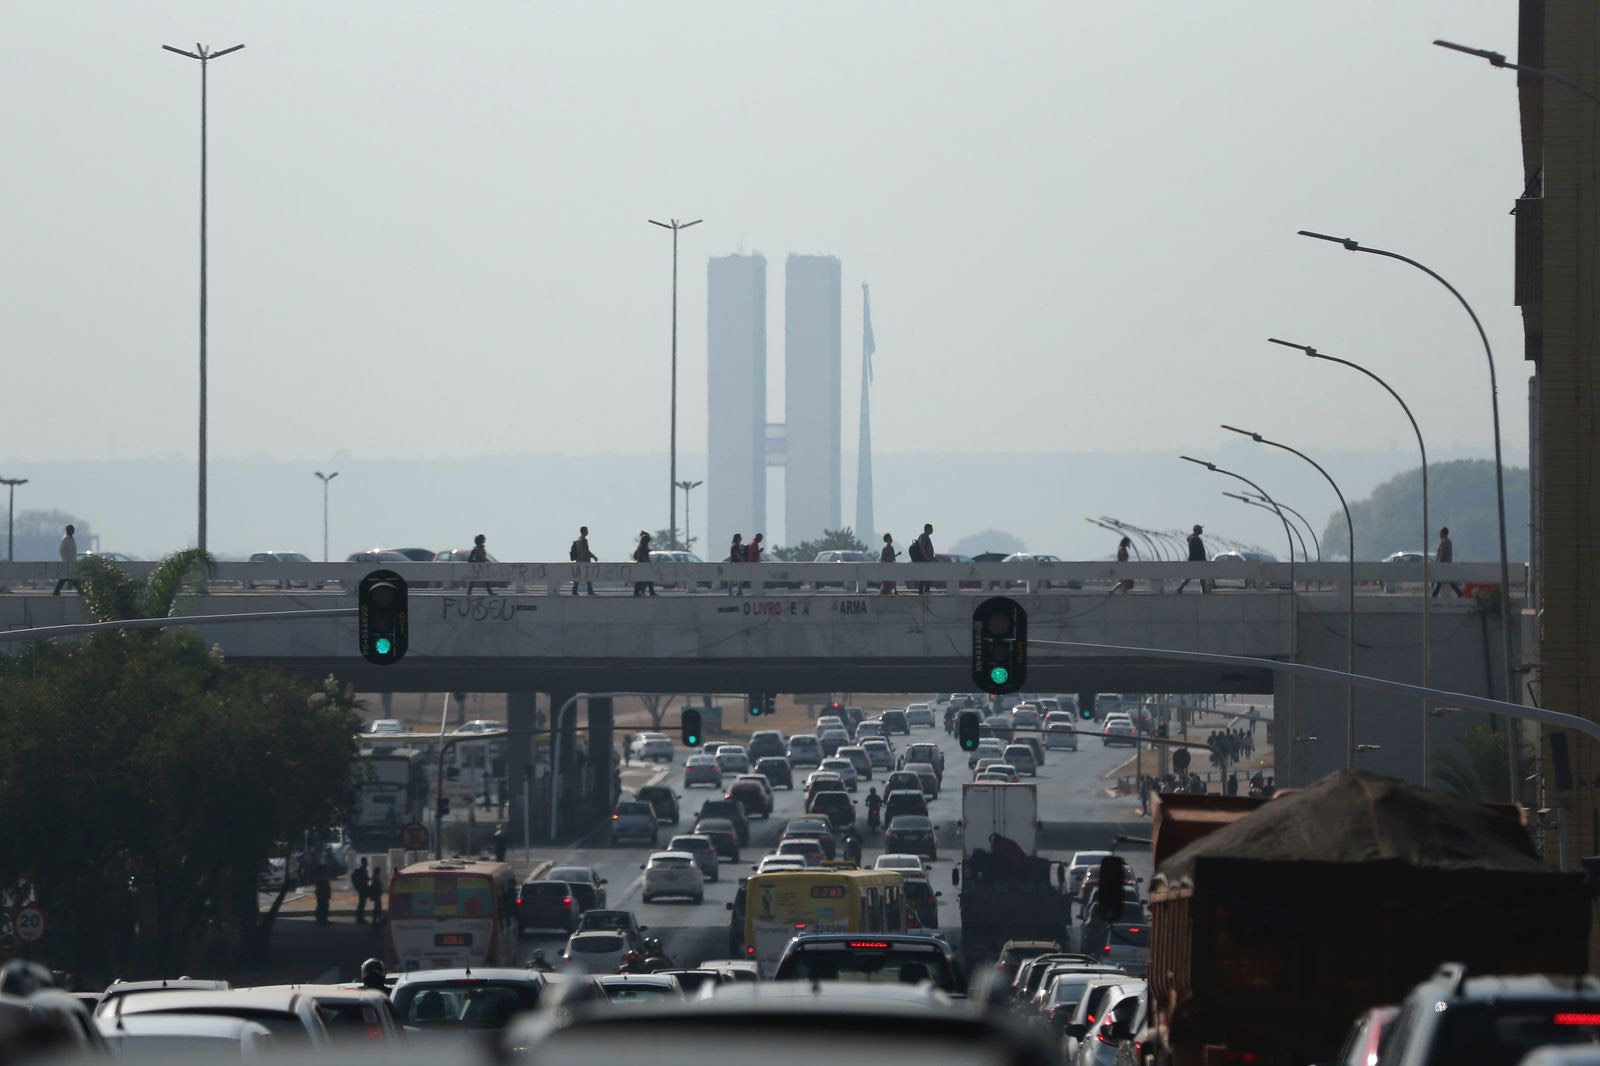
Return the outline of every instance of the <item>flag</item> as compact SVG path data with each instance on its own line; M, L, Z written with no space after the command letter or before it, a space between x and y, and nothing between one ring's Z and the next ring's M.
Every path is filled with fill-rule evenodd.
M869 382L873 380L872 363L872 357L876 349L875 340L870 317L870 300L868 286L863 282L863 358L867 377Z

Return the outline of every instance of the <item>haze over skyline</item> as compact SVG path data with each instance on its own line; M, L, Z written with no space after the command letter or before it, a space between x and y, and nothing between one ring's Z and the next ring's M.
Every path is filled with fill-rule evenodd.
M1277 335L1367 363L1409 399L1436 453L1491 454L1486 366L1471 324L1442 289L1410 269L1295 237L1299 227L1349 235L1426 261L1472 299L1497 350L1508 463L1527 449L1525 366L1511 283L1511 203L1521 190L1514 77L1428 45L1437 36L1515 52L1516 8L1508 3L1125 5L615 3L604 8L556 3L112 4L14 6L0 50L13 154L0 183L6 414L0 425L0 475L29 477L28 464L195 454L198 71L159 45L248 45L211 69L211 456L323 463L339 452L370 460L552 454L657 456L666 482L670 240L647 217L705 218L681 241L679 453L703 453L705 438L705 260L734 250L836 254L843 263L845 382L860 372L860 281L872 283L877 340L874 439L879 454L1217 451L1231 421L1313 450L1410 449L1409 426L1370 381L1265 344ZM769 419L781 419L783 292L769 286ZM190 489L148 504L193 528ZM76 505L43 479L28 487L30 508ZM217 548L245 548L224 537L226 490L213 486ZM665 486L630 526L665 525ZM847 386L841 421L853 453L857 396ZM363 420L389 398L400 402L398 425ZM853 519L852 475L840 504Z

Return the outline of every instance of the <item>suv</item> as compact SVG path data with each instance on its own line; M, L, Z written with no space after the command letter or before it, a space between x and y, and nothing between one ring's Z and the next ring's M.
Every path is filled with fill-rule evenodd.
M791 791L794 787L793 772L788 758L780 755L764 757L758 760L754 767L754 772L765 777L773 788L782 787Z
M644 934L650 927L640 925L632 911L623 910L603 910L597 909L586 912L579 921L576 932L594 932L599 931L620 933L626 938L631 949L643 952L644 947Z
M911 735L911 726L905 711L892 709L881 712L880 718L891 733L906 735Z
M807 805L807 813L826 816L832 825L838 828L849 828L855 826L856 816L855 805L847 793L834 791L823 791L815 794Z
M777 730L758 730L751 735L747 748L749 759L756 760L767 757L785 755L787 748L785 740L781 732Z
M769 790L758 781L739 779L734 782L725 794L725 799L736 801L741 805L747 817L759 816L764 819L770 817L772 810L772 802Z
M912 985L928 980L947 993L961 993L966 983L956 956L947 942L935 936L894 933L874 933L867 939L858 934L818 934L797 936L788 943L778 963L773 980L881 982Z
M919 742L908 745L905 751L898 758L899 767L903 768L907 763L919 762L931 764L942 777L945 767L945 757L943 752L936 744L929 742Z
M649 803L655 812L658 822L677 826L680 822L679 797L670 787L662 785L641 786L636 793L637 800Z
M744 805L737 799L707 799L701 806L698 817L702 819L724 819L732 823L737 833L739 846L749 846L749 824Z
M657 845L659 832L656 811L650 803L641 801L622 801L617 804L612 815L610 841L613 846L628 838L644 839L653 848Z
M819 766L823 756L822 747L816 736L804 734L795 734L788 739L787 757L792 767L796 768L806 766L814 768Z
M907 790L897 790L888 793L885 799L882 817L886 825L894 818L900 815L918 815L927 816L928 808L926 800L919 788L915 791Z
M515 905L519 933L525 936L530 929L560 929L569 934L574 930L583 908L571 885L563 881L530 880L522 884Z
M1446 963L1407 996L1386 1035L1378 1062L1384 1066L1416 1066L1427 1063L1470 1062L1498 1066L1524 1061L1523 1056L1536 1048L1554 1045L1591 1045L1600 1040L1600 980L1593 976L1498 976L1470 977L1464 963Z

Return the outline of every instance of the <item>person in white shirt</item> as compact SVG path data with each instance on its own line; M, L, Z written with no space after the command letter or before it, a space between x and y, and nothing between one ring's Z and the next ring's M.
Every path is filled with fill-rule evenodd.
M77 556L77 549L75 539L75 527L69 524L65 528L65 534L59 544L59 555L64 568L63 575L56 584L53 595L59 596L64 586L68 584L81 592L75 576Z

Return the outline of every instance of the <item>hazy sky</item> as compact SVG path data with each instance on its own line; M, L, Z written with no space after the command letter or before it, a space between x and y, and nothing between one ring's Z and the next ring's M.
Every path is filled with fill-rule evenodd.
M1273 433L1306 449L1409 446L1409 430L1387 397L1359 375L1265 345L1269 333L1370 363L1410 399L1432 444L1489 452L1486 364L1469 321L1441 288L1408 267L1295 237L1298 227L1346 234L1429 262L1473 299L1498 350L1505 435L1526 444L1526 373L1511 278L1512 202L1522 189L1514 77L1429 45L1438 36L1515 53L1516 6L1508 0L1344 0L1338 3L720 2L87 2L11 0L0 45L6 166L1 174L0 474L24 473L26 462L195 453L198 66L158 47L247 44L211 66L211 453L319 461L339 451L366 458L666 450L670 236L646 218L705 218L682 242L679 448L704 453L706 256L755 249L768 255L770 417L781 418L782 258L790 252L837 254L844 264L845 450L855 450L861 281L871 282L879 351L874 436L881 452L1215 449L1223 420ZM361 417L392 402L404 417L392 424Z

